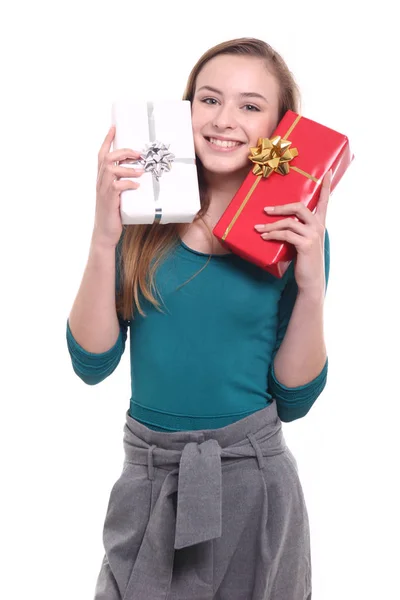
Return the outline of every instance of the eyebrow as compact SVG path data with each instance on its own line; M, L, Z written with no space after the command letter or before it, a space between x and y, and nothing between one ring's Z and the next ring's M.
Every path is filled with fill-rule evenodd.
M268 103L268 100L262 95L258 93L254 92L243 92L238 95L242 98L251 98L249 97L259 98L263 100ZM199 88L198 92L202 90L207 90L218 94L223 95L222 91L219 90L213 87L205 85L200 88Z

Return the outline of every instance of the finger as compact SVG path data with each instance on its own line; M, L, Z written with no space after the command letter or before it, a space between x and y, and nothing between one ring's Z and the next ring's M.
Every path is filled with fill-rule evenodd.
M120 178L130 178L139 177L145 173L145 169L139 166L135 167L131 167L109 166L107 170L115 177Z
M140 183L138 182L127 179L122 179L124 180L114 180L111 185L115 191L119 193L126 190L131 189L137 189L140 185Z
M111 147L112 141L114 139L115 133L115 127L116 126L112 125L109 130L105 138L98 154L99 163L103 162L105 156L109 151Z
M122 162L128 162L135 163L140 157L140 153L134 150L126 148L112 152L106 154L103 161L99 165L98 169L99 173L99 178L102 179L106 171L115 178L115 173L111 170L114 168L124 168L117 163ZM137 164L135 166L136 170L140 170L141 165ZM128 171L128 176L134 176L130 175L131 171ZM131 169L131 166L126 168Z
M143 168L129 168L117 167L111 164L107 164L103 163L99 170L98 181L98 186L106 185L110 185L111 182L121 179L127 180L125 179L138 178L145 172Z
M276 206L270 206L264 207L264 211L269 215L274 216L281 215L294 214L307 224L312 224L313 218L311 211L301 201L296 203L289 203L284 205Z
M122 162L122 161L129 162L131 161L128 159L135 161L141 158L141 152L132 149L126 148L122 148L124 149L119 149L109 153L105 157L105 161L109 163Z
M292 244L296 246L309 245L310 241L309 241L308 237L301 235L289 230L281 230L263 234L263 235L260 237L266 241L281 241L286 242Z
M257 231L261 233L267 233L277 231L284 229L288 229L297 233L302 236L306 236L310 229L309 226L301 222L294 218L290 218L277 221L273 223L265 224L259 224L254 226Z

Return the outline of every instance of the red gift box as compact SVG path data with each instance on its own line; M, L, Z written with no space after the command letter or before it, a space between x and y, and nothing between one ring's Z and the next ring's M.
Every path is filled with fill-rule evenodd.
M294 245L276 240L264 240L254 228L254 224L271 223L287 217L266 215L264 206L277 206L301 201L313 212L318 202L322 178L332 168L331 193L354 158L350 150L348 138L340 133L288 110L271 138L260 138L257 147L252 149L249 157L254 164L252 169L214 228L213 232L223 245L234 253L266 270L276 277L281 278L297 253Z

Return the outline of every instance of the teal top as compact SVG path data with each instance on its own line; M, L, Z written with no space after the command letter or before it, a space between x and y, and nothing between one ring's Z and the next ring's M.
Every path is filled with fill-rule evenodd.
M234 254L213 255L206 267L186 284L180 287L206 264L209 255L190 249L182 240L168 255L156 272L156 284L162 299L162 314L141 296L146 317L136 313L133 321L126 321L119 317L120 333L114 346L103 353L87 352L72 336L68 320L66 335L73 370L87 385L96 385L114 372L125 349L128 327L130 332L131 395L129 411L132 417L154 430L171 431L214 429L228 425L266 407L274 397L281 421L291 421L305 416L325 387L328 367L328 359L320 373L312 382L290 389L279 382L274 374L273 359L284 337L297 295L293 261L282 278L278 278ZM325 272L327 285L329 276L329 235L325 233ZM116 290L119 285L119 271L117 267ZM116 260L121 251L117 245Z

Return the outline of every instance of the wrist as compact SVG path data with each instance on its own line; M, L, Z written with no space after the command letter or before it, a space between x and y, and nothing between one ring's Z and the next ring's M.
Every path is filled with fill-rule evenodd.
M325 285L315 285L317 286L308 287L303 289L299 288L297 298L303 301L309 303L307 304L319 305L323 304L325 299Z
M113 243L108 240L94 230L92 234L91 243L91 247L97 250L97 249L101 251L102 250L106 251L115 250L118 243Z

